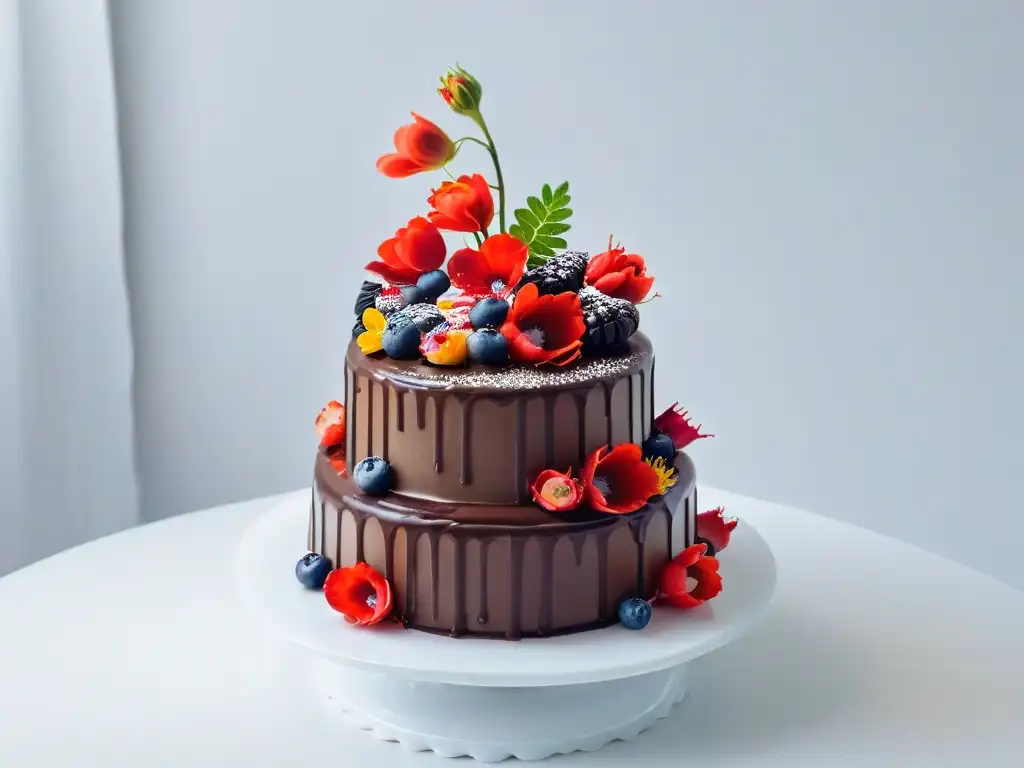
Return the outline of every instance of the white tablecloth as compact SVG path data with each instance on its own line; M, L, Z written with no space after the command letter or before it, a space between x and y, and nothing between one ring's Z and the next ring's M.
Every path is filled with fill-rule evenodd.
M983 768L1024 765L1024 595L968 569L890 539L808 513L702 488L701 502L712 507L720 503L757 527L773 548L779 568L778 592L765 622L745 638L703 660L689 697L670 717L634 742L614 744L599 752L551 758L544 766L679 768L683 766L844 766L897 767L967 765ZM264 636L238 603L232 578L233 548L248 524L283 499L275 497L194 513L99 540L0 579L0 765L4 768L160 768L328 766L332 768L390 768L468 765L427 754L413 754L342 725L310 695L275 639ZM964 547L984 547L986 531L965 531ZM305 542L295 541L297 559Z

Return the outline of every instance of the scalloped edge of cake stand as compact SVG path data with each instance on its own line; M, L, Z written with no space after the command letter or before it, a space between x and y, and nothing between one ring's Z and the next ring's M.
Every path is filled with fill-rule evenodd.
M240 540L235 562L235 576L241 600L273 634L288 642L308 666L314 690L351 725L414 751L432 751L444 757L468 756L485 763L511 758L533 760L576 751L595 751L616 740L631 740L660 720L686 695L691 662L739 638L764 616L775 590L776 566L770 548L754 528L741 522L720 558L725 591L713 601L689 612L658 608L648 628L636 633L619 626L560 637L512 642L475 638L454 639L390 626L362 629L351 627L327 606L321 594L301 589L290 574L301 552L290 542L301 542L308 520L308 496L296 494L254 522Z

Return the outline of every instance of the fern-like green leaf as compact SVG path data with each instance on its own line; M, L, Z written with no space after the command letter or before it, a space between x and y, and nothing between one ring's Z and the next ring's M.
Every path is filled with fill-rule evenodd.
M537 266L556 254L556 250L564 249L568 246L566 240L559 236L568 231L570 226L566 221L571 217L572 211L568 206L571 201L569 193L569 183L565 181L553 190L549 184L543 185L540 197L532 196L527 198L527 207L518 208L513 211L516 222L509 227L509 233L527 245L529 250L528 266L532 267Z

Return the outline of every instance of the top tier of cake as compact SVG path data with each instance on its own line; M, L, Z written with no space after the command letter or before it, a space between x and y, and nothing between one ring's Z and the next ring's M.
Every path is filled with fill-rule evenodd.
M494 504L518 504L530 502L528 483L543 469L579 470L586 456L600 446L627 442L642 443L651 433L654 416L654 353L648 337L637 332L617 353L602 358L585 358L562 368L517 367L498 369L475 365L454 369L364 355L353 341L346 354L345 403L348 422L346 453L348 471L366 457L377 455L389 461L395 474L394 491L407 496L448 502Z

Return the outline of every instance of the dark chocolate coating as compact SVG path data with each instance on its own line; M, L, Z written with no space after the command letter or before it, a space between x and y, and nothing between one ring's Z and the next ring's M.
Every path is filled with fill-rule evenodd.
M432 367L420 361L400 361L364 355L353 342L346 357L347 465L350 473L359 460L374 454L388 460L395 471L395 490L406 496L437 501L470 504L529 504L529 483L544 469L579 471L587 455L600 446L629 442L642 443L651 432L654 418L653 393L654 356L650 341L640 332L629 339L615 355L597 360L582 360L563 369L498 369L476 366L447 369Z
M582 510L554 515L534 505L505 506L446 504L399 496L372 497L361 494L349 477L342 476L322 451L317 458L307 546L342 567L365 561L387 577L395 592L396 612L410 628L459 636L469 635L509 639L550 636L594 629L617 623L617 604L626 597L653 598L659 576L669 559L695 540L697 502L694 463L683 453L677 455L678 482L665 496L654 498L640 510L627 515L607 515Z

